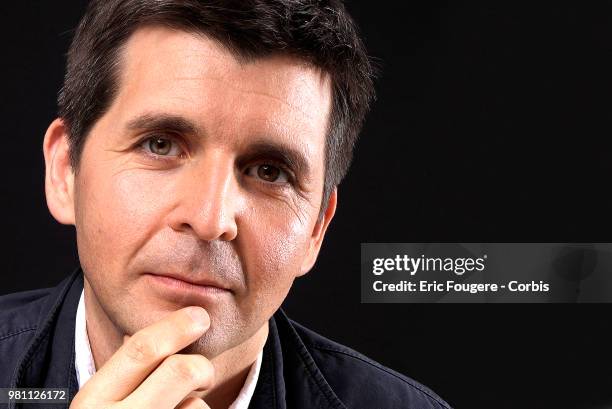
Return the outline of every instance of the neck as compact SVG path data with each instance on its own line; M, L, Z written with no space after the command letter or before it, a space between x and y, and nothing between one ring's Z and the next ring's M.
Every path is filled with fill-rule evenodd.
M266 341L268 334L268 323L266 322L256 333L244 342L232 348L227 350L210 360L215 370L215 385L205 392L194 392L188 396L196 396L204 399L211 409L228 408L236 398L243 386L251 367L255 362ZM85 278L84 294L87 332L96 370L102 367L119 348L123 344L124 334L108 317L99 303L89 284Z

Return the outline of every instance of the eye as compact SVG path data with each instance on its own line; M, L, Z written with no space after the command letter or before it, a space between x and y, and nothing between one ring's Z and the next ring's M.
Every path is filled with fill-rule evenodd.
M279 184L287 183L289 179L287 172L280 168L280 167L269 164L259 164L247 168L246 173L249 176L256 177L268 183L272 183Z
M177 143L173 140L169 138L161 137L151 137L146 139L141 143L141 147L146 151L159 156L180 156L182 152L180 148Z

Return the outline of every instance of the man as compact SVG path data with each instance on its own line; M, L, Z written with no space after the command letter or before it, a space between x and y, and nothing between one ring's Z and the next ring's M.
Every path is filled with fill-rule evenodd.
M81 267L56 288L5 296L0 301L0 387L69 388L70 408L377 408L381 407L448 408L447 404L423 386L289 320L279 308L294 280L311 270L337 205L337 186L348 169L355 140L372 96L372 69L351 20L340 2L307 0L205 2L192 0L93 0L79 26L69 52L65 83L59 98L59 117L48 128L44 141L46 196L50 212L61 223L75 226Z

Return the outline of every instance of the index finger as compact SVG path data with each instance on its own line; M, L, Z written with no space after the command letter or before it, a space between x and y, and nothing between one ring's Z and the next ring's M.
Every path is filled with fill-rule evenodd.
M113 402L122 400L138 387L147 376L168 356L174 354L194 342L205 333L210 324L210 319L206 311L200 307L188 307L172 312L161 320L137 332L127 340L92 378L85 384L80 392L88 396L95 396L97 401Z

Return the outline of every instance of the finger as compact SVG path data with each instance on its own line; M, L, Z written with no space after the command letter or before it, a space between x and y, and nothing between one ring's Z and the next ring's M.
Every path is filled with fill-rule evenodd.
M202 355L194 354L176 354L168 357L161 364L138 388L123 401L126 407L156 407L165 408L176 407L187 395L196 390L206 390L214 386L214 368L211 362Z
M96 401L112 402L122 400L138 387L147 376L168 356L173 354L194 342L205 333L210 324L210 318L204 309L200 307L187 307L171 313L163 319L137 332L126 341L107 362L83 387L83 393L92 397L96 397Z
M178 406L174 409L210 409L209 405L208 405L201 399L194 397L190 397L186 399Z

